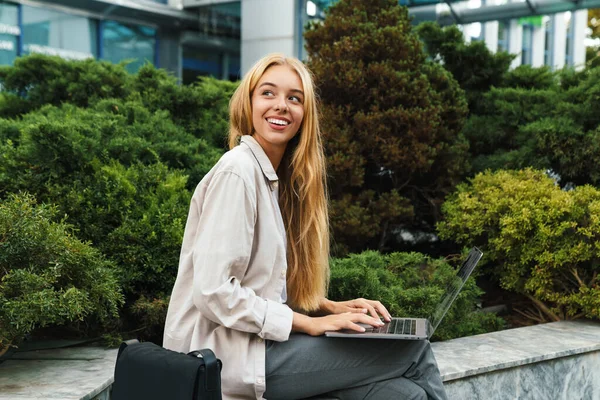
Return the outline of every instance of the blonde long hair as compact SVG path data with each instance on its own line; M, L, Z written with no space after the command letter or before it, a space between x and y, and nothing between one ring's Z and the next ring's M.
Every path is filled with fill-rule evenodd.
M329 279L329 232L325 159L318 119L317 102L311 73L302 62L294 58L287 58L283 54L275 53L266 56L257 62L244 77L230 100L230 118L229 147L232 148L239 144L240 136L253 134L251 97L258 82L267 69L275 65L286 65L297 73L302 83L304 95L304 116L299 133L288 143L286 151L278 169L280 188L279 200L282 214L286 226L288 271L287 275L287 287L288 303L294 308L307 312L319 309L321 299L326 296Z

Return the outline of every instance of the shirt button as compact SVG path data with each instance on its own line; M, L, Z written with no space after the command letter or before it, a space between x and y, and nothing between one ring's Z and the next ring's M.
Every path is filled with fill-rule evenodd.
M286 275L286 270L282 270L281 272L281 276L285 277Z
M263 341L263 339L259 337L258 340L257 338L258 343L262 343Z
M259 378L256 380L257 384L262 384L264 383L264 379L260 378Z

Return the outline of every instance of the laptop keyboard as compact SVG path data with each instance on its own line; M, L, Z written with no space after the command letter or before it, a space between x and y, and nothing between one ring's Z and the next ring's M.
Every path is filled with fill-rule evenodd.
M416 319L392 319L392 322L387 323L380 328L374 329L372 333L404 334L409 335L416 335Z

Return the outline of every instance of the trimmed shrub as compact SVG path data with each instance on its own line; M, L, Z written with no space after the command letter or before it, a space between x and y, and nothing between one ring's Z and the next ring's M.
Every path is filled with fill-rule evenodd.
M22 194L12 195L0 204L0 348L8 344L18 342L25 334L42 327L68 324L75 321L85 321L86 325L97 324L105 325L117 316L118 308L123 302L113 264L107 261L97 250L73 236L71 227L63 222L54 222L57 212L55 206L37 205L31 195Z
M61 218L73 227L80 239L88 241L114 264L126 301L122 314L122 329L148 328L138 334L159 332L146 321L158 321L143 316L134 305L161 299L171 290L176 274L183 231L192 190L224 152L228 99L236 84L205 78L190 86L181 86L166 72L145 64L135 76L127 73L122 66L90 61L66 61L58 58L37 55L20 58L13 67L0 67L0 80L5 90L0 96L0 128L0 200L20 191L28 191L39 201L55 206L54 223ZM26 84L36 69L40 71L39 77Z
M106 98L125 98L130 92L126 85L131 78L121 63L116 65L106 61L100 61L92 59L80 60L66 60L60 57L34 54L17 58L12 66L0 66L0 78L3 88L3 101L0 101L0 117L13 117L39 108L50 103L57 106L65 102L82 107L86 107L99 99Z
M587 185L569 191L561 190L552 179L540 171L528 169L519 171L503 171L480 173L467 184L462 184L443 206L445 220L437 225L440 236L464 245L477 245L485 252L483 263L487 265L487 271L498 277L502 287L527 296L537 309L535 313L525 312L529 318L539 321L582 318L600 318L600 289L598 275L600 271L600 190Z
M558 80L554 72L547 66L537 67L537 68L530 65L521 65L516 68L507 72L504 76L502 86L513 88L530 89L545 90L558 88L557 87Z
M174 123L182 127L188 132L198 138L202 138L219 149L229 148L226 142L229 125L229 116L228 107L229 101L238 84L209 77L202 77L195 83L191 85L177 85L175 78L169 75L163 70L157 70L152 65L148 64L141 68L135 76L132 83L132 89L135 94L135 99L139 99L149 111L163 110L169 112Z
M103 253L116 264L121 284L129 301L143 295L152 296L171 290L177 271L180 248L191 194L185 187L187 178L159 163L147 166L137 163L128 168L114 161L113 163L99 166L95 173L78 180L67 186L54 186L50 188L50 198L60 199L60 209L68 215L70 220L77 221L80 236L91 241Z
M360 254L353 254L344 259L331 259L331 278L329 298L333 300L347 300L360 297L380 300L393 316L430 317L435 310L446 288L455 277L456 271L446 259L434 259L419 253L393 253L384 255L374 251L366 251ZM477 312L477 301L482 292L476 285L473 276L467 281L457 298L434 335L434 340L443 340L501 329L504 325L503 320L493 314Z

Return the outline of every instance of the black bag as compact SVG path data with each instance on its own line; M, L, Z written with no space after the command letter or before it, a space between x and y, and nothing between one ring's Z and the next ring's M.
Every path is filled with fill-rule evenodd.
M222 366L221 362L209 348L185 354L169 350L150 342L141 343L135 339L121 343L118 353L111 396L111 400L221 400L221 379L220 374Z

